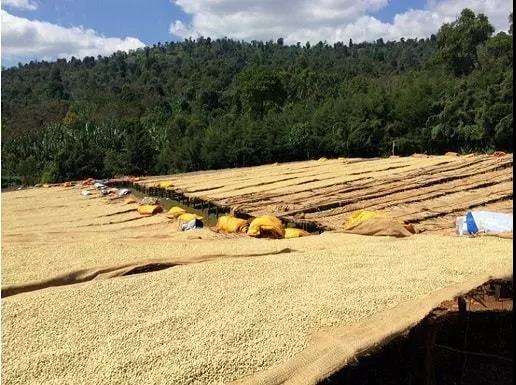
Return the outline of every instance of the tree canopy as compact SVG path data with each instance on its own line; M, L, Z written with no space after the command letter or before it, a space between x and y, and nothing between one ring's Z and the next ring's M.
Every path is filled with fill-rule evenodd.
M456 21L443 25L437 34L425 39L402 39L398 42L379 40L372 43L350 42L286 45L283 40L246 42L205 38L158 44L128 53L117 52L108 57L33 62L2 70L2 177L21 177L24 183L129 174L152 174L255 165L269 162L301 160L325 156L382 156L391 154L408 155L417 152L435 153L503 150L512 152L512 13L510 31L495 34L486 16L464 9Z

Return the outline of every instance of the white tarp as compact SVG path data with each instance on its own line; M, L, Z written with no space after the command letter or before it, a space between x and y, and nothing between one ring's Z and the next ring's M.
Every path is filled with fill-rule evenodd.
M500 213L485 211L468 211L465 217L457 217L457 233L461 235L476 234L476 233L497 234L511 232L513 232L513 214Z

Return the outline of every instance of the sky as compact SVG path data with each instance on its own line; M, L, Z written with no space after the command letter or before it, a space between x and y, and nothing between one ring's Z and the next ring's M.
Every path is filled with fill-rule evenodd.
M225 37L241 40L275 40L282 36L286 44L326 41L331 44L336 41L373 41L381 37L385 41L406 38L425 38L436 32L443 23L453 21L463 8L467 7L478 13L486 14L497 31L508 31L508 16L513 10L512 1L508 0L1 0L1 65L7 67L34 60L53 60L61 58L107 55L119 50L127 51L166 41L181 41L189 37L196 38L200 36L216 38Z

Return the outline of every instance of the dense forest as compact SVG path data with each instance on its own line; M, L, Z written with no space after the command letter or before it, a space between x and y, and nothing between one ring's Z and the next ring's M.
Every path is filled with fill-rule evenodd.
M117 52L108 57L33 62L2 70L2 176L26 183L48 182L93 177L174 173L184 171L256 165L271 162L313 159L322 156L382 156L421 153L512 151L513 119L513 60L512 13L509 31L496 34L487 17L465 9L455 22L443 25L437 34L424 39L361 43L350 42L286 45L281 38L274 42L249 42L204 38L155 45L127 53Z

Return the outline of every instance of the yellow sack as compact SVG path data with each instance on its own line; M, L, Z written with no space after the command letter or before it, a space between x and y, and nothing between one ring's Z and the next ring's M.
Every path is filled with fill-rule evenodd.
M146 204L138 206L137 211L142 215L148 216L156 214L162 211L162 210L161 206L157 205Z
M200 220L204 219L203 218L203 217L196 214L190 213L185 213L183 214L182 214L178 217L181 221L186 222L188 222L195 219Z
M344 225L345 228L348 227L355 225L365 220L375 218L386 218L386 215L382 213L374 211L362 210L352 214L348 219Z
M247 232L249 226L248 221L243 219L237 218L233 216L228 215L226 216L222 216L218 218L216 227L220 230L230 233L243 233Z
M293 228L286 228L285 231L284 238L288 239L289 238L296 238L310 235L311 234L301 229Z
M350 233L365 235L390 236L399 237L407 237L417 232L411 224L407 225L395 219L389 217L382 213L363 210L352 215L344 225L344 231Z
M165 189L173 187L173 185L172 181L162 181L158 183L157 187Z
M44 188L49 188L50 186L50 185L46 183L41 186Z
M281 222L277 217L265 215L256 218L251 221L247 234L254 237L262 237L279 238L283 238L285 231Z
M320 159L317 161L322 162L329 160L325 157L320 157L322 158L318 158Z
M360 222L357 222L350 226L344 227L344 232L363 235L378 236L409 237L416 232L412 225L406 225L392 218L376 217L378 218L372 218L366 219Z
M181 215L186 213L186 210L180 207L176 206L173 207L168 210L167 215L167 216L172 218L176 218L180 216Z
M136 199L132 197L129 197L124 200L124 204L128 204L137 203Z

